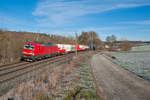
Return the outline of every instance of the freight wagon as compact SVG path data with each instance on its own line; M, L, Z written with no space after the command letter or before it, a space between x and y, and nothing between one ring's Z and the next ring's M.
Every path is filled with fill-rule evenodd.
M66 53L74 52L76 49L75 48L76 46L75 45L65 44L57 44L58 48L62 48L59 50L65 50L65 54Z
M64 54L66 54L67 53L65 48L64 45L65 44L57 44L58 48L58 53L59 55Z

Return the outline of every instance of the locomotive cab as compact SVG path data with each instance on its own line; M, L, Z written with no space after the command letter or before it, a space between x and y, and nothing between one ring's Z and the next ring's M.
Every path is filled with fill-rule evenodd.
M21 60L32 61L34 60L35 52L35 45L28 43L30 44L25 44L22 50L22 55Z

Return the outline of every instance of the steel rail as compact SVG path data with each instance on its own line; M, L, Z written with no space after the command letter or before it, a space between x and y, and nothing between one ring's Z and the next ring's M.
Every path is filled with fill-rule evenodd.
M24 64L20 66L11 67L11 69L9 70L4 70L0 71L0 76L3 76L10 73L15 72L24 68L30 66L37 64L41 62L44 62L48 60L52 60L56 58L48 58L50 59L46 59L39 61L30 63L26 63L24 66ZM61 57L61 56L60 55L60 57ZM3 72L2 73L2 71L3 71Z
M33 63L30 64L30 63L24 66L18 68L14 70L10 71L0 74L0 84L4 83L8 81L18 77L19 76L26 74L28 72L30 72L36 69L36 68L37 65L38 66L40 67L37 67L38 68L42 68L39 66L40 65L46 64L44 63L50 64L58 62L66 62L69 60L63 58L66 58L68 56L68 57L72 55L73 54L68 54L70 55L57 56L49 59L46 59Z
M38 69L44 66L40 66L41 64L42 63L39 64L38 64L27 66L23 68L10 73L11 74L5 74L7 75L3 76L2 80L0 77L0 83L3 83L18 77L27 73ZM59 62L61 62L59 60L61 59L54 59L50 61L48 61L50 62L46 64L49 64ZM62 63L62 60L61 61ZM42 65L43 65L44 64L42 64Z
M0 73L3 71L14 68L20 66L30 63L28 62L20 62L22 63L18 63L16 64L3 67L0 67Z
M11 65L15 65L21 63L23 63L19 61L19 62L10 63L8 64L0 65L0 68L6 67Z

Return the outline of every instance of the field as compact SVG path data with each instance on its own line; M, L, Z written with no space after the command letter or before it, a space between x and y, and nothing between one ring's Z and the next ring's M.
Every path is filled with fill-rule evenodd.
M140 46L134 47L130 50L132 51L136 51L147 52L145 51L149 52L148 51L150 52L150 45L143 45L145 46Z
M145 79L150 80L150 52L127 52L129 53L123 52L111 52L110 54L115 57L115 59L111 59L113 62L122 67L125 69L126 69L134 73L139 76L144 78Z

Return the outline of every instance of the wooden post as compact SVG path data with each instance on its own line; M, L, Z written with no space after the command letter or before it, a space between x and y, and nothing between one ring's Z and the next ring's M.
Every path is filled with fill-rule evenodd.
M78 40L78 36L77 32L75 32L76 36L76 57L77 55L77 50Z
M40 30L37 31L37 36L36 40L38 43L39 39Z
M90 33L90 46L91 48L89 49L93 50L94 48L94 38L92 30Z

